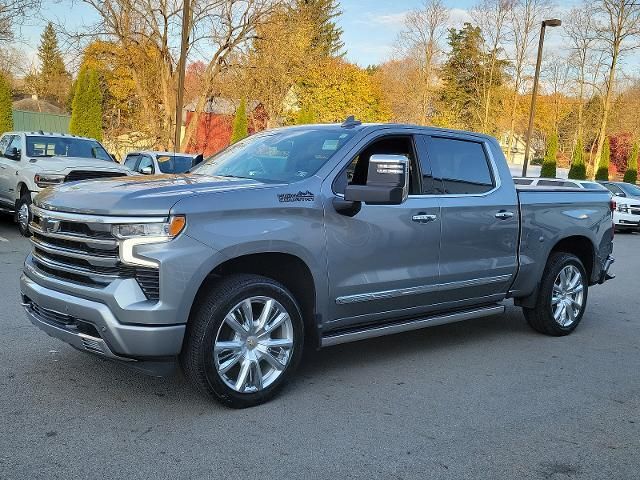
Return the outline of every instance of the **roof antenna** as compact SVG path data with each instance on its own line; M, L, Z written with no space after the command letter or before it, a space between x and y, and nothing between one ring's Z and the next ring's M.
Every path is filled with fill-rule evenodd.
M346 128L352 128L356 126L358 126L362 124L362 122L358 120L356 120L354 115L349 115L346 119L341 125L341 127Z

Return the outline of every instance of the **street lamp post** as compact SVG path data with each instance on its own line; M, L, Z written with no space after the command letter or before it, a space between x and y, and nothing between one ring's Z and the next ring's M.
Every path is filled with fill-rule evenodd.
M526 139L524 163L521 176L526 177L529 158L530 143L533 132L535 109L537 93L542 56L544 39L546 27L557 27L561 25L561 20L557 19L549 19L542 21L537 55L537 59L535 72L531 102L528 127Z

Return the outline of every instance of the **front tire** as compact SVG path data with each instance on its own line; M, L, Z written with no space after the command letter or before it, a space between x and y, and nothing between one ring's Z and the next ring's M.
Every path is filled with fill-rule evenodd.
M27 192L22 194L20 198L16 203L15 220L18 226L20 233L25 237L30 237L31 233L29 229L29 225L31 218L30 206L32 202L30 193Z
M180 361L186 376L203 393L232 408L246 408L266 402L279 392L294 373L302 355L304 332L301 310L292 294L280 283L262 276L241 274L229 276L216 283L214 287L198 299L190 319Z
M537 331L552 336L561 336L570 334L580 322L586 308L588 292L588 281L586 271L580 259L574 255L562 252L555 252L550 257L544 271L536 304L533 308L523 308L524 316L531 327Z

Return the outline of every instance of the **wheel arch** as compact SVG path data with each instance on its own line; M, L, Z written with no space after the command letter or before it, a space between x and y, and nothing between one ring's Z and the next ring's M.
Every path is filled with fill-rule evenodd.
M532 308L536 303L542 278L550 257L555 253L560 252L572 254L579 258L585 269L589 284L595 283L594 278L595 269L597 258L597 251L593 242L587 235L575 234L560 238L549 250L544 260L544 264L539 269L540 275L536 282L534 290L529 295L514 298L514 302L516 306L528 308Z
M302 313L305 329L305 343L319 347L319 325L317 312L317 283L308 264L300 257L290 253L278 252L261 252L259 253L249 253L224 260L213 268L203 280L198 288L191 306L190 315L201 296L215 287L216 283L226 276L239 273L261 275L272 279L282 284L289 290L299 303Z

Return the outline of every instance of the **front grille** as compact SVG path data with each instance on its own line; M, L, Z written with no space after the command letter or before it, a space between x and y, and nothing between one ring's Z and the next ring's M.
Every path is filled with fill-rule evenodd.
M629 210L631 214L636 215L640 215L640 209L633 208Z
M53 211L49 217L48 211L33 207L31 228L33 235L31 239L33 246L32 256L35 267L46 275L66 281L99 288L105 287L115 280L121 278L131 278L135 279L147 298L153 300L159 300L159 269L125 265L120 261L118 240L111 234L111 225L107 223L89 222L86 217L78 216L82 220L57 219Z
M70 172L65 178L65 182L79 181L84 180L93 179L110 178L117 177L126 176L126 173L122 172L114 172L94 171L76 170Z

